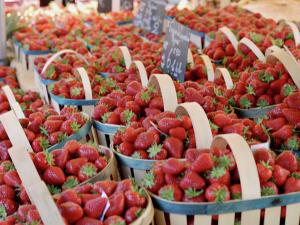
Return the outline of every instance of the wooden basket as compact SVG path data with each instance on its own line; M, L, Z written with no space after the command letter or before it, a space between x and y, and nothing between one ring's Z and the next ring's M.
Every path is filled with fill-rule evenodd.
M48 85L56 81L52 80L48 80L41 78L41 76L37 70L37 68L34 68L34 77L35 83L38 88L40 94L43 98L47 104L50 104L50 96L49 92ZM75 51L67 49L65 49L56 53L49 58L45 64L41 72L42 73L46 72L46 71L53 62L59 57L64 54L74 54L88 65L89 63L84 56L83 56Z
M110 143L112 142L114 134L118 131L119 127L120 128L125 126L110 124L108 124L102 123L96 120L93 120L93 125L95 129L95 141L99 144L109 147L110 147ZM133 61L132 64L134 64L136 67L139 73L140 80L143 87L147 87L148 83L148 78L147 73L145 67L141 61Z
M208 148L213 138L208 119L202 107L197 103L185 103L178 105L175 112L179 115L188 115L191 119L193 126L195 134L196 140L196 144L197 148ZM131 157L125 156L113 149L112 145L112 149L116 156L120 170L121 175L123 178L128 177L134 177L138 182L141 181L146 172L152 168L154 163L158 160L151 160L135 159Z
M156 195L151 194L153 203L155 208L155 221L156 225L187 225L187 217L194 216L194 225L209 225L214 224L212 220L212 215L218 215L218 225L235 225L235 215L241 213L241 225L260 225L261 214L260 210L265 209L264 225L280 225L281 206L286 206L286 212L285 225L298 225L300 216L300 193L287 194L265 197L261 197L259 179L254 158L250 149L247 143L240 135L234 134L227 134L221 135L215 137L212 143L212 147L216 146L223 149L229 145L235 158L239 172L242 190L242 200L234 201L230 201L222 203L194 203L174 202L165 200ZM166 222L168 217L169 223Z

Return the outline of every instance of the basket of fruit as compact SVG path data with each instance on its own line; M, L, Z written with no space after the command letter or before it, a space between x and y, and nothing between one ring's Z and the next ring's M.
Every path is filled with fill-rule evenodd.
M135 80L129 81L124 91L122 90L114 90L105 97L101 98L95 108L92 115L93 120L93 124L96 130L98 139L98 143L109 147L113 136L119 128L123 127L132 122L137 121L142 117L142 114L147 105L147 104L138 100L142 98L142 92L145 98L154 98L154 93L152 93L152 88L148 88L148 91L146 88L148 84L148 79L146 69L141 61L133 61L133 65L129 68L135 67L134 72L138 74L137 76L139 81ZM150 102L150 99L146 99L146 101ZM137 95L141 95L139 96L135 97Z
M149 116L143 121L141 126L129 126L124 131L120 131L115 135L112 147L118 161L118 165L123 177L134 177L138 182L142 179L146 171L150 169L154 163L160 160L166 160L167 158L174 157L179 159L183 158L186 153L185 149L192 148L201 146L205 148L209 146L212 139L212 134L209 122L204 111L200 105L196 103L184 103L177 106L176 110L172 111L168 110L153 116Z
M144 176L143 184L150 191L155 210L155 222L159 225L167 223L171 225L180 224L199 224L203 225L220 224L232 225L237 223L253 225L266 224L281 225L280 221L285 221L285 224L299 224L299 193L291 193L300 191L299 186L299 170L296 158L292 154L286 157L278 156L276 159L270 150L261 150L253 154L245 140L239 135L233 134L215 136L210 148L204 149L191 149L187 151L185 162L177 159L169 159L163 162L157 163L151 171Z
M72 69L83 66L89 64L85 57L75 51L71 50L65 49L54 54L50 57L48 59L44 57L40 57L35 59L34 63L35 63L34 73L35 77L35 82L38 88L40 93L44 98L47 104L49 104L49 91L47 87L50 84L56 81L57 79L71 77ZM76 58L69 56L75 54Z

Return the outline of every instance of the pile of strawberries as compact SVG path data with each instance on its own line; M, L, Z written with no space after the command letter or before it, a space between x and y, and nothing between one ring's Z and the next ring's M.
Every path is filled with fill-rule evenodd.
M241 199L241 187L236 163L231 150L227 149L223 150L215 147L210 149L188 149L185 155L186 161L181 161L175 158L171 158L165 161L157 163L152 170L145 175L143 181L143 185L150 191L169 201L198 202L221 202L233 199ZM261 192L262 196L274 195L284 193L288 193L300 191L300 172L297 160L292 152L286 151L275 157L272 151L265 149L258 149L254 154L257 168L248 168L251 169L257 169L261 185Z
M90 143L81 144L77 141L73 140L66 143L63 148L54 150L50 152L46 150L32 155L32 159L37 169L43 180L48 186L48 188L51 194L55 194L59 193L63 190L73 188L79 184L86 181L91 178L96 176L100 172L107 166L110 156L99 150L96 144Z
M50 147L65 140L69 136L75 133L85 124L87 119L81 113L76 111L76 109L68 107L66 107L62 110L60 115L57 114L57 112L50 108L41 108L35 112L25 113L26 118L19 120L28 139L35 153L36 152L40 152L46 150ZM5 160L9 159L8 150L11 146L11 143L6 133L2 124L0 126L0 159Z
M38 93L34 91L29 91L25 92L21 89L12 89L14 96L16 100L20 105L23 111L34 110L36 110L44 105L44 104L40 97ZM2 113L6 112L10 110L10 106L7 98L3 91L1 89L0 94L0 113Z
M283 99L290 95L294 93L297 89L291 77L282 64L278 62L274 65L257 61L253 64L253 69L246 70L238 74L238 79L232 92L232 96L230 100L231 105L241 108L246 109L257 107L263 107L281 103Z
M275 149L280 149L285 150L287 149L296 151L300 149L300 140L299 136L300 122L300 91L290 95L285 99L283 103L279 105L268 113L268 118L262 119L262 124L267 128L272 139L272 144Z
M5 86L3 85L8 85L12 88L18 88L19 86L18 82L16 78L16 70L10 67L2 66L0 66L0 87Z

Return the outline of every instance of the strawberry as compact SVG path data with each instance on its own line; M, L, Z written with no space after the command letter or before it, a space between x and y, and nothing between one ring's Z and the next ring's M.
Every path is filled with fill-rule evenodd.
M137 115L132 111L128 109L124 110L120 115L120 121L122 125L127 125L134 121L137 121Z
M130 156L134 153L135 149L134 145L130 143L126 142L122 142L118 147L118 151L120 151L123 155Z
M21 221L26 221L26 219L27 215L30 210L34 210L35 208L35 206L34 205L26 204L24 205L20 205L17 212L17 216L19 217Z
M122 217L115 215L116 216L111 216L106 218L104 222L104 225L126 225L126 223L124 219Z
M84 208L84 212L88 217L96 219L100 218L107 203L107 199L106 198L98 197L94 199L92 199L90 200L85 203Z
M109 112L109 110L107 106L102 104L98 104L94 109L93 113L92 114L92 118L96 120L101 120L101 119L105 114Z
M147 151L149 153L149 157L150 159L159 160L163 160L167 158L168 153L166 149L162 148L162 145L159 145L155 144L151 146Z
M264 120L263 123L266 127L272 130L272 132L276 131L278 130L286 124L286 122L285 118L281 117L277 117L279 118Z
M281 186L286 182L288 175L289 177L290 172L284 168L278 165L275 165L273 171L273 176L274 182L277 186Z
M124 212L125 206L125 198L123 193L119 192L120 193L113 194L113 195L109 197L109 201L111 205L110 207L106 213L106 217L115 216L119 215L120 216Z
M76 122L69 120L67 120L63 122L60 128L60 132L61 130L62 132L67 134L69 136L79 131L80 127L80 125Z
M264 126L265 125L256 124L252 129L253 135L255 136L260 140L264 142L267 142L269 137L266 129Z
M51 166L47 168L43 174L43 179L47 184L58 185L63 185L63 184L65 181L65 175L61 168L59 167L53 166Z
M258 173L260 180L261 183L264 183L268 181L272 176L272 170L273 168L269 164L262 161L262 162L256 164Z
M293 126L289 125L284 125L284 126L280 128L280 129L273 133L272 132L272 137L277 138L284 140L285 140L292 136L293 134Z
M169 158L169 159L165 161L162 167L163 172L166 173L170 174L177 175L181 173L185 170L185 163L177 159L173 158Z
M222 202L230 200L230 193L227 186L223 184L219 183L212 183L210 186L209 185L205 191L205 198L210 202Z
M63 122L62 120L46 120L44 124L43 123L43 127L47 130L48 134L58 131L59 131L61 126Z
M80 169L84 164L88 162L88 160L89 159L85 158L80 157L80 158L73 159L68 161L66 164L65 169L66 167L66 172L69 174L76 175L76 177Z
M126 191L133 190L134 186L134 184L132 180L130 179L126 179L124 180L123 180L117 183L117 186L114 193L120 193L118 192L125 193Z
M231 186L230 189L231 195L231 199L236 200L240 200L242 196L241 193L241 185L239 184L235 184Z
M6 198L11 199L13 200L15 196L15 192L13 188L6 184L2 184L4 185L0 185L0 199L2 199Z
M239 106L242 108L247 109L251 108L255 106L255 97L253 95L249 94L245 94L241 96L239 100Z
M198 191L190 188L184 191L184 196L182 201L187 202L204 202L205 200L204 193L202 189Z
M84 164L80 167L80 169L78 173L78 178L80 182L86 181L87 180L93 177L97 174L97 167L92 163L88 162Z
M232 119L225 114L221 113L219 113L215 115L213 119L213 123L217 125L218 127L223 128L224 126L231 125L232 123Z
M300 109L300 92L296 92L296 93L290 95L283 101L287 104L289 108Z
M298 192L300 191L300 176L299 172L295 172L293 173L292 173L288 179L287 179L285 183L284 188L285 193Z
M46 137L42 136L38 136L40 137L35 138L32 143L32 147L35 153L40 152L45 150L50 147L50 146L49 142Z
M179 139L174 137L167 137L163 143L163 148L165 148L170 156L176 158L182 158L183 154L184 148L183 142Z
M17 188L21 186L21 181L18 174L16 170L11 170L7 172L4 175L3 179L5 184L9 185L9 186Z
M212 155L208 153L201 153L194 161L190 167L192 171L199 173L205 172L212 169L214 167L214 163Z
M294 154L290 151L284 151L278 156L277 156L276 160L276 164L282 167L287 170L288 170L292 173L296 171L297 171L298 167L297 159Z
M178 186L173 184L174 185L166 185L161 188L160 187L159 193L158 193L160 197L169 201L181 201L183 197L183 194L181 190Z
M125 142L134 143L134 142L136 139L138 134L134 128L132 127L128 127L125 131L122 136L122 141Z
M39 213L36 209L32 209L34 210L30 210L27 215L26 220L28 223L41 222L41 219Z
M267 95L261 95L257 100L256 105L259 107L265 107L273 104L273 98L272 100L271 96Z
M103 190L107 195L107 196L111 196L113 193L117 185L117 182L113 181L99 181L95 183L93 187L93 190L98 193L102 193Z
M98 157L94 163L98 170L98 171L102 171L107 165L107 161L105 157L100 157L102 156Z
M265 148L259 148L261 149L257 149L253 154L253 155L255 159L256 163L258 163L262 162L267 163L271 166L274 166L275 162L275 158L273 152Z
M158 144L160 139L159 140L159 135L157 133L150 131L146 131L148 132L143 132L138 135L134 143L134 147L137 149L141 149L146 150L154 144Z
M140 83L137 81L133 81L129 83L126 88L126 94L131 96L135 96L136 94L142 90L142 86L141 83Z
M300 110L291 108L285 108L287 109L283 109L282 112L284 116L289 123L294 126L300 122Z
M127 208L134 207L142 207L142 208L146 207L147 203L147 199L138 192L130 190L129 190L124 193L125 197L125 203Z
M79 156L85 158L86 158L91 162L95 162L99 156L99 153L96 146L92 144L86 143L88 144L84 144L79 147L78 152Z
M261 185L262 186L261 189L261 195L264 196L277 195L278 193L278 189L276 185L274 184L276 183L270 182L266 182Z
M5 211L8 216L11 215L17 211L18 204L17 206L17 204L14 200L10 199L0 199L0 209L3 211L1 212ZM2 208L4 207L5 209Z
M224 128L223 126L223 133L236 133L242 135L243 135L245 126L244 127L243 123L236 123L234 124L225 126Z
M188 130L192 128L192 124L191 120L188 116L184 115L181 117L182 127L186 130Z
M164 173L161 169L160 167L159 169L155 169L151 171L146 173L143 178L142 181L143 186L153 193L157 193L161 187L165 184Z
M96 219L93 219L88 217L84 217L82 218L76 222L76 225L103 225L103 224L100 220Z
M184 190L192 188L191 189L199 190L202 189L205 185L205 180L200 176L196 173L191 171L192 172L187 172L184 176L180 182L180 188L184 189Z
M211 184L216 183L225 184L223 185L229 186L230 182L230 174L228 170L223 167L215 167L210 171L209 176L209 181Z
M125 214L125 219L128 224L132 223L133 222L138 218L140 217L143 212L142 208L138 207L132 207L128 209Z
M187 135L186 130L182 127L178 127L174 128L172 128L169 130L169 134L172 138L173 137L177 138L183 141L186 139Z
M65 166L69 158L69 152L64 149L57 149L51 152L54 158L54 164L59 167L63 169Z
M163 132L167 134L168 134L170 129L178 127L182 126L181 125L181 121L179 119L173 118L161 118L163 119L159 120L158 124L158 128Z
M66 203L62 203L59 207L61 213L64 218L70 223L75 223L80 219L83 217L84 213L82 208L78 204L71 202L64 202Z
M66 142L64 146L64 149L69 152L69 154L73 155L77 153L81 145L78 141L74 140L69 140L71 141Z
M285 141L285 146L288 148L286 149L293 150L298 150L300 147L300 138L297 136L295 135L289 138Z

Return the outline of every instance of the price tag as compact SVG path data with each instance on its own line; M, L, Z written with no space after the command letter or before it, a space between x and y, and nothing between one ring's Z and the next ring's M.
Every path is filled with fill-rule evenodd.
M98 12L101 13L107 13L113 11L113 12L122 11L128 11L133 10L133 0L98 0Z
M162 33L163 29L165 14L165 9L166 3L162 1L158 0L142 0L136 17L135 20L135 25L145 30L155 34L159 35Z
M164 73L171 75L173 79L178 80L183 83L185 74L188 55L189 41L190 41L191 31L188 27L182 25L173 20L170 24L167 32L163 47L163 51L161 67Z

